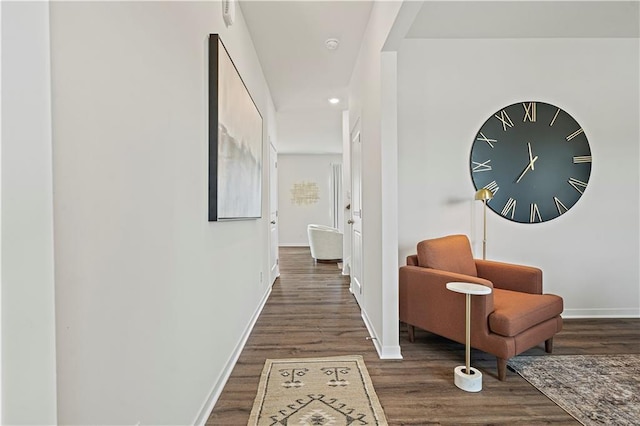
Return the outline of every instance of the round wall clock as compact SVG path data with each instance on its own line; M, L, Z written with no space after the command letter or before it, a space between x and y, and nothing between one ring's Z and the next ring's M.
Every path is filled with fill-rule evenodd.
M536 223L548 221L565 213L574 206L586 190L591 172L592 157L590 147L584 131L575 119L559 107L541 102L528 101L510 105L494 113L485 121L476 136L471 151L470 170L475 189L487 188L495 195L487 204L489 208L504 218L521 223Z

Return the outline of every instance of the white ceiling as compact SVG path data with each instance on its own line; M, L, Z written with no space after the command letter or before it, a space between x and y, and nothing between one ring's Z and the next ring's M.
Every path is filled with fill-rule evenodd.
M250 32L276 107L278 128L277 143L278 153L342 153L341 127L342 111L347 108L347 90L363 36L372 7L372 1L249 1L241 0L239 4ZM338 49L331 51L325 47L325 40L336 37L340 42ZM342 101L337 105L328 104L329 97L338 97Z
M635 1L433 1L425 2L405 38L583 38L640 37L640 16L639 1Z
M296 111L302 108L327 108L328 98L333 96L344 97L360 47L364 30L368 21L372 5L372 1L239 1L272 94L277 112ZM330 38L341 40L338 49L331 51L325 47L325 41Z
M239 4L251 35L276 107L278 131L276 145L280 153L338 153L342 152L341 111L347 108L347 89L373 4L373 0L297 0L281 1L259 0L240 0ZM449 1L417 1L411 4L423 3L421 8L413 7L415 18L405 38L525 38L640 37L640 1L500 1ZM326 50L324 43L327 38L340 39L340 47L334 51ZM343 101L338 105L328 105L328 97L340 97Z

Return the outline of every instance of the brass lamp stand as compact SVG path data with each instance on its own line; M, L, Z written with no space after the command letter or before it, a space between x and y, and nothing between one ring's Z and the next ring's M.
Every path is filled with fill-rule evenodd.
M483 224L483 260L487 259L486 258L486 237L487 233L486 232L487 228L486 221L487 202L493 198L493 194L490 190L485 188L481 188L476 192L475 196L475 200L481 200L484 204L483 212L484 217Z

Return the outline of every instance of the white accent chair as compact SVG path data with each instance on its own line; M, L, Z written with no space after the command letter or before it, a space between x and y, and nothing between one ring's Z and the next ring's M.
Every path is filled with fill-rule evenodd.
M313 224L309 224L307 230L310 248L312 257L317 261L337 261L342 260L343 252L343 233L339 230L335 228L322 225Z

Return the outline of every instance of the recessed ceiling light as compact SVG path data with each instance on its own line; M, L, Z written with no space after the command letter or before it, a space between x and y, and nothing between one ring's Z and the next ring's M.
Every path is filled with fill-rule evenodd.
M339 40L334 38L330 38L325 41L325 47L329 50L335 50L338 48L339 44Z
M337 104L341 101L339 100L341 99L333 97L328 99L329 103L333 104Z

